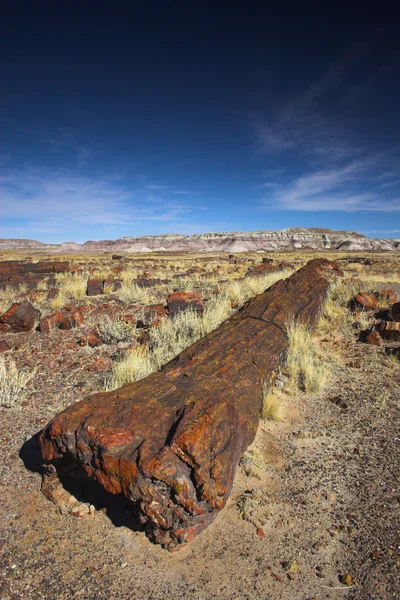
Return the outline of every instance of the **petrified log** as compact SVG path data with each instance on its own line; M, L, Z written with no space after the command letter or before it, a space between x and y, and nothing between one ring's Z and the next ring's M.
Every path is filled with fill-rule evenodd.
M21 276L25 277L31 274L42 275L47 275L66 272L70 270L70 262L66 261L60 262L40 262L34 263L18 261L0 261L0 281L13 281L14 279L19 280L17 276Z
M241 455L255 437L262 403L263 386L272 382L287 350L286 325L295 319L312 324L316 321L329 286L327 272L336 270L334 264L316 258L288 279L279 281L265 292L248 302L242 310L170 362L161 370L136 383L128 384L115 391L95 394L69 407L53 419L42 432L40 438L42 457L54 474L44 478L44 493L51 494L57 476L63 479L76 464L113 495L121 493L129 499L152 540L170 549L181 543L190 541L212 521L225 504L231 489L236 468Z

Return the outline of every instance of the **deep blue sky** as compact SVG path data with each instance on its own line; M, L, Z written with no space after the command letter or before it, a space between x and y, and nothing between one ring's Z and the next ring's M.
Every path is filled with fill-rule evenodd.
M283 3L278 8L267 2L112 2L90 1L49 2L1 1L0 51L0 237L26 237L51 242L112 239L125 235L267 229L301 226L356 230L377 237L400 237L400 10L376 3L354 2L325 4Z

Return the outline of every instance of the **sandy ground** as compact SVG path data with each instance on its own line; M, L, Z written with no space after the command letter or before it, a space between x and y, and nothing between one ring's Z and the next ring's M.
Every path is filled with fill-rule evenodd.
M263 458L260 479L246 476L243 467L239 467L228 504L212 525L188 546L172 554L151 544L143 533L129 528L129 514L121 512L117 517L99 511L83 520L61 512L40 493L41 476L29 468L29 453L20 449L57 411L84 396L85 390L79 384L84 377L79 361L74 365L71 344L69 370L78 369L67 386L68 369L63 370L63 354L59 371L43 367L37 390L23 406L16 408L0 408L0 482L2 493L0 508L0 599L5 600L27 599L166 600L227 600L396 599L400 598L400 491L399 487L400 403L400 364L389 360L383 350L356 342L356 331L350 339L332 336L321 337L320 344L326 353L339 356L331 385L322 395L306 395L300 392L286 399L287 415L282 422L261 422L255 444ZM90 387L100 385L97 372L90 372ZM360 369L345 365L351 361L360 361ZM337 405L337 396L348 405L346 410ZM57 346L58 331L47 344Z

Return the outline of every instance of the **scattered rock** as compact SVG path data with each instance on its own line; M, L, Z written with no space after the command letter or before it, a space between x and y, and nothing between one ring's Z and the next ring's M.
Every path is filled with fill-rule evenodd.
M53 314L43 318L40 320L38 328L40 332L49 332L56 329L67 330L79 327L83 324L83 316L81 312L76 310L65 310L54 312Z
M393 304L397 301L396 295L392 290L388 289L384 290L380 290L376 292L374 294L378 300L384 300L389 302Z
M247 277L260 276L275 272L280 269L276 266L268 262L264 263L264 262L254 267L250 267L245 276Z

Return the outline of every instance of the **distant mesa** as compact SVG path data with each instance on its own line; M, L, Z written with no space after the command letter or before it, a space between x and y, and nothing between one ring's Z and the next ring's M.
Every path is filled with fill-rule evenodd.
M178 234L170 234L136 237L123 237L116 240L88 241L83 244L72 242L65 242L60 245L50 245L32 240L12 239L0 239L0 250L48 250L60 254L74 253L117 252L137 253L158 252L222 252L233 253L256 252L265 252L296 249L327 249L349 251L372 250L391 251L400 249L400 239L383 239L369 238L356 232L338 231L322 228L289 228L278 231L271 230L248 232L220 232L188 235Z

